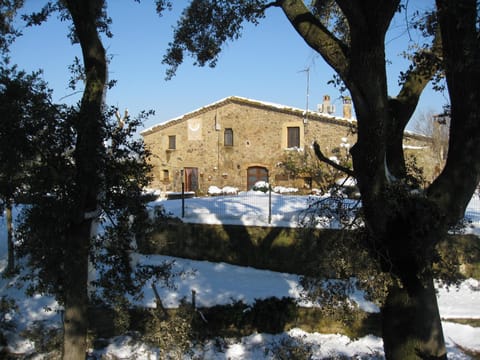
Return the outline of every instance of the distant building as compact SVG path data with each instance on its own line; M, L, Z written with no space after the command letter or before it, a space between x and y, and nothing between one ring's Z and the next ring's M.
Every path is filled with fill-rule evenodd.
M354 144L356 122L352 117L352 105L350 99L345 99L343 106L344 118L332 115L335 110L327 94L318 111L309 111L250 99L232 96L208 105L179 117L157 125L145 130L141 133L147 146L153 154L150 160L153 167L153 180L152 187L165 191L181 191L182 176L186 191L206 192L211 184L218 187L231 186L244 190L249 189L259 180L268 180L274 185L312 187L312 180L305 177L290 177L282 165L289 154L297 154L312 158L311 144L317 140L326 156L332 156L341 151L348 151L349 144ZM428 145L427 138L411 134L406 137L407 146L417 149L424 148Z

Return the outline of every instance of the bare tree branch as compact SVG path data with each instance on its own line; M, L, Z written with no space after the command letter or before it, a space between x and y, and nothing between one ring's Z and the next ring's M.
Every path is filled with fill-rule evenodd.
M356 178L354 171L350 169L338 164L325 156L322 152L318 143L315 141L313 145L315 154L319 160L346 174L351 177Z

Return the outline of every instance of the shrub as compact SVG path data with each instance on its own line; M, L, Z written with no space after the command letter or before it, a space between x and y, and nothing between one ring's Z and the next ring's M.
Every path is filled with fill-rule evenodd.
M202 337L208 337L220 334L230 336L234 334L241 329L245 327L249 327L248 320L246 316L249 312L249 306L240 300L231 302L231 304L211 306L213 307L198 310L199 316L195 317L196 321L195 322L196 327L202 335ZM206 323L202 318L202 317L206 319Z
M3 295L0 299L0 346L6 345L6 340L4 336L4 331L10 331L14 330L14 326L11 320L12 316L11 317L12 313L18 310L18 308L14 300L10 299Z
M308 359L312 358L312 348L311 344L305 343L303 339L299 340L291 337L284 337L279 343L275 344L270 350L275 359L282 360L301 360Z
M46 359L60 359L63 340L63 332L60 327L49 325L44 321L37 321L21 334L35 343L35 354L44 354Z
M264 193L268 192L270 188L270 184L264 181L259 181L255 183L255 184L252 188L253 191L259 191Z
M146 327L146 334L144 338L148 343L159 348L161 359L180 359L184 354L188 353L192 346L192 339L194 339L194 332L192 328L192 322L194 314L191 306L184 300L182 300L177 311L170 316L166 317L160 314L156 311L152 312L153 318L148 323Z
M256 299L251 311L252 325L260 332L270 333L273 334L283 332L286 324L295 319L297 311L295 302L292 298L286 297L279 299L275 297L271 297L264 299Z

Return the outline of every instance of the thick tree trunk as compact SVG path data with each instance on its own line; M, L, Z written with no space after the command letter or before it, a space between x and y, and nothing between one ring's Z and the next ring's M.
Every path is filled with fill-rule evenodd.
M7 274L12 273L15 269L15 260L14 255L15 257L14 247L13 226L12 203L12 199L6 199L6 217L7 233L8 255L8 261L6 270Z
M423 359L447 359L444 338L433 281L430 277L424 284L418 283L415 291L407 291L405 287L391 286L386 302L382 309L382 327L385 355L388 360Z
M66 251L66 271L65 275L68 286L65 290L64 338L63 349L63 360L76 360L85 359L87 346L86 341L86 336L88 328L87 314L88 300L87 290L88 264L88 244L85 240L90 238L90 221L86 221L79 225L71 228L68 240L69 242Z
M382 322L385 353L387 359L446 359L446 352L433 280L432 264L435 258L435 245L447 235L447 228L443 222L438 206L421 195L413 195L409 190L398 187L390 190L389 205L385 213L387 233L379 244L378 250L384 271L389 271L397 282L388 289L387 299L382 309Z
M478 2L474 0L436 0L438 12L438 17L442 38L446 78L451 104L451 114L448 156L445 167L440 175L432 184L428 190L429 197L434 200L445 210L447 222L452 225L462 219L467 205L480 181L480 53L478 23Z
M361 193L366 226L370 236L372 254L380 259L384 271L390 272L399 279L402 287L390 289L385 306L382 310L383 324L383 336L386 358L397 360L431 358L445 358L445 348L432 279L424 277L431 272L431 261L434 244L441 232L441 226L430 230L436 219L428 214L436 212L434 206L421 197L413 197L399 180L406 175L402 150L403 131L408 113L401 114L400 108L392 108L392 102L388 100L385 68L384 39L381 33L375 33L375 28L368 27L352 30L351 39L350 71L348 75L348 84L356 109L358 120L358 133L357 142L352 149L353 165ZM347 12L350 5L345 4Z
M84 360L86 355L86 340L88 325L87 315L88 301L88 260L91 238L91 225L97 214L99 195L102 191L103 167L102 162L104 121L102 115L104 95L107 73L107 68L105 52L97 30L98 19L102 16L103 1L93 0L83 1L65 0L65 4L71 15L82 50L86 79L85 87L77 120L75 124L77 139L74 156L76 165L75 201L76 213L72 220L67 238L65 266L66 283L64 292L65 302L63 360Z
M303 1L289 0L279 2L293 26L312 48L318 51L342 78L351 93L358 121L357 143L351 149L354 171L362 197L363 212L369 236L372 255L379 259L384 270L399 279L402 287L391 289L383 311L385 352L388 359L446 358L444 343L433 284L431 274L435 245L446 232L445 226L453 224L461 218L474 189L480 180L480 148L478 139L480 132L478 91L480 79L480 54L478 50L477 9L476 0L435 0L439 9L448 87L452 98L452 123L447 164L442 174L424 196L413 197L401 180L405 177L405 164L403 150L403 131L416 106L420 94L435 70L425 72L421 69L411 71L398 97L394 100L388 100L386 75L385 71L384 36L392 18L401 2L397 0L366 0L362 1L336 0L349 24L350 44L343 44L311 16Z

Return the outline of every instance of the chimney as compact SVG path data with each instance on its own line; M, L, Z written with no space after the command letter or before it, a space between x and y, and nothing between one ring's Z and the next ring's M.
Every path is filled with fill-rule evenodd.
M343 117L347 119L351 119L352 117L352 102L350 97L348 96L344 96L343 99Z
M323 103L318 105L318 111L322 113L327 113L331 115L332 114L335 112L335 106L330 103L330 96L328 95L324 95L323 99Z

